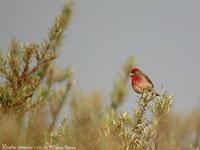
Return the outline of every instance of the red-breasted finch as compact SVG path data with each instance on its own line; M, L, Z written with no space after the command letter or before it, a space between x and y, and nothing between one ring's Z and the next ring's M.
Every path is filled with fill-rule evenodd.
M155 87L154 86L152 82L149 77L145 74L138 68L134 67L135 68L132 68L130 73L132 86L133 89L136 93L141 94L146 90L151 90ZM160 95L156 93L157 97L158 96Z

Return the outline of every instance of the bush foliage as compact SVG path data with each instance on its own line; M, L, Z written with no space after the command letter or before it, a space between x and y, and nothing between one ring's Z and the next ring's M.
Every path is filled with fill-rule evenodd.
M84 93L79 91L74 78L74 68L70 66L64 70L59 70L54 61L57 57L59 53L58 49L62 41L64 29L68 27L72 13L72 5L67 3L55 21L49 32L48 38L44 40L39 44L33 43L24 44L14 40L11 43L7 54L0 54L0 83L0 138L1 148L11 146L41 146L42 149L57 149L61 146L67 149L90 150L102 150L106 149L111 150L167 150L190 149L197 150L200 146L200 119L199 110L194 110L189 116L182 116L170 112L173 97L167 91L163 90L160 96L156 96L154 92L148 91L144 92L138 99L137 103L132 113L124 112L119 112L118 109L125 100L127 95L130 69L134 66L134 59L131 57L126 61L119 76L115 81L110 99L110 106L105 107L102 103L103 99L101 93L97 91L89 93ZM63 118L61 122L58 122L58 117L62 109L66 109L67 104L70 111L70 115Z

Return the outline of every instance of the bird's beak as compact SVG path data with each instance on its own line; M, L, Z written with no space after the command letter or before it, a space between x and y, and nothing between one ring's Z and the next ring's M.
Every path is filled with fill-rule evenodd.
M134 74L133 73L129 73L129 76L133 76Z

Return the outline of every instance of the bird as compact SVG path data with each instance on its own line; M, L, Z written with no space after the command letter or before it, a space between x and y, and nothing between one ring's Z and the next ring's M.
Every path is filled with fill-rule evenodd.
M146 91L147 89L147 91L151 90L149 91L153 90L154 92L154 85L150 78L145 74L138 68L137 67L133 67L130 72L131 81L132 87L135 92L139 94L143 94L145 90ZM160 94L156 93L155 92L156 96L160 96L158 95Z

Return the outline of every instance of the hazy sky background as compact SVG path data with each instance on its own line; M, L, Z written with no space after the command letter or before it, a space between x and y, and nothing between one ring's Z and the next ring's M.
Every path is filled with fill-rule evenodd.
M63 68L71 64L76 68L76 78L80 87L86 91L94 89L101 89L105 95L109 96L114 80L118 75L122 65L129 56L133 54L136 58L137 64L147 74L151 77L158 91L160 90L162 84L175 96L174 101L173 109L186 112L195 106L200 104L200 58L200 1L194 0L150 0L74 0L74 13L70 27L66 34L66 38L64 42L64 50L58 62ZM38 42L47 37L48 29L52 24L54 19L64 4L64 0L0 0L0 47L5 49L13 36L21 41L26 42ZM129 92L128 101L121 106L121 110L131 111L137 98L137 94L133 93L129 84Z

